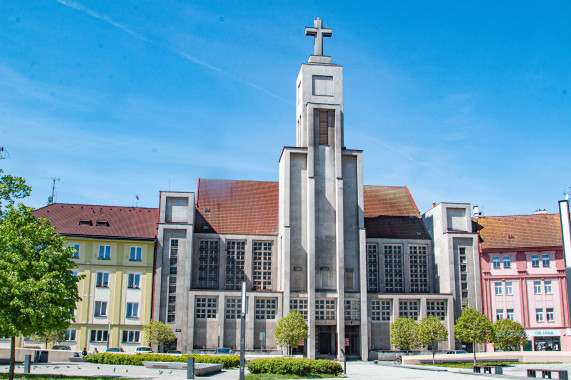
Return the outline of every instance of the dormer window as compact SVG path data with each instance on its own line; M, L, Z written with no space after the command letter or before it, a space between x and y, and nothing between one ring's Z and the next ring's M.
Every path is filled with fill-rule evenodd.
M101 227L109 227L110 225L108 221L96 221L96 226Z
M92 226L93 224L91 220L87 219L80 219L79 221L79 225Z

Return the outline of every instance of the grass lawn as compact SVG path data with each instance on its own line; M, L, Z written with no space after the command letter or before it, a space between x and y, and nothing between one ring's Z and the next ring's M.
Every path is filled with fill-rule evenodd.
M324 375L317 374L313 374L305 376L292 375L288 374L269 374L265 373L263 374L249 374L245 376L245 380L260 380L283 379L308 379L331 378L335 378L336 376L328 374L322 374Z
M93 380L109 380L111 377L80 377L74 376L52 375L43 375L25 374L21 374L17 373L14 375L14 379L40 380L82 380L86 379ZM8 373L0 373L0 379L8 379ZM136 380L134 379L122 379L120 380Z

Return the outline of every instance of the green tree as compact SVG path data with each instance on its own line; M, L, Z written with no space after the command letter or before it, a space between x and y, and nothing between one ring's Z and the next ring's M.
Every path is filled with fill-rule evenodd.
M2 175L4 173L2 169L0 169L0 218L5 208L5 204L9 205L13 205L16 199L24 198L29 195L31 191L31 187L25 184L25 180L20 177L15 177L11 175L6 174ZM2 155L3 151L3 148L0 148L0 160L5 159Z
M65 328L60 330L56 330L48 331L38 334L34 334L31 336L32 340L36 343L43 343L46 350L50 343L57 343L65 340L65 336L67 331Z
M422 343L419 340L418 331L419 333L419 326L415 320L411 318L398 318L391 324L390 333L390 341L393 346L400 350L406 350L408 355L409 350L421 347Z
M77 283L83 276L75 276L71 270L78 267L70 259L74 250L65 246L65 238L54 232L55 228L45 219L38 219L32 215L32 209L19 203L18 207L8 206L3 212L0 222L0 336L7 336L11 338L10 364L10 380L14 378L15 338L20 335L29 336L36 334L43 334L49 331L66 329L73 318L76 302L81 300L78 294Z
M485 315L472 308L465 308L462 312L461 316L457 321L454 327L456 337L460 342L467 343L473 343L474 359L474 364L476 364L476 343L487 343L493 340L494 335L493 332L493 325Z
M295 310L290 310L287 316L282 318L275 329L275 340L276 344L286 349L287 355L291 355L291 350L298 347L301 340L308 338L308 327L301 313Z
M153 344L157 344L162 348L163 344L169 343L175 340L176 338L171 328L162 322L158 321L151 321L150 323L144 326L144 331L145 337L149 345Z
M508 351L519 351L522 345L527 344L527 335L524 328L517 322L507 319L503 319L495 322L493 326L494 328L494 338L493 336L494 347L499 350Z
M423 345L432 344L433 365L436 348L438 343L444 341L448 338L448 332L441 322L431 314L427 317L421 320L418 328L418 336L419 340Z

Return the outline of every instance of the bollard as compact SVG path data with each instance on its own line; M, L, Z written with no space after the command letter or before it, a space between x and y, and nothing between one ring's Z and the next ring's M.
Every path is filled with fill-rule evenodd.
M25 355L24 366L24 373L29 374L31 374L30 373L31 355L27 354L29 355Z
M195 374L194 357L188 357L187 360L187 379L193 379L195 378Z

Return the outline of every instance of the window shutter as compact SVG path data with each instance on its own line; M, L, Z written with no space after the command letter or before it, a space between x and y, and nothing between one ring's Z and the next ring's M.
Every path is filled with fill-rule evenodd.
M318 111L319 113L319 144L322 145L328 145L328 111Z

